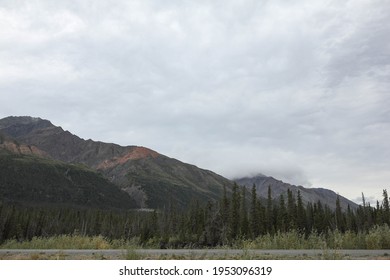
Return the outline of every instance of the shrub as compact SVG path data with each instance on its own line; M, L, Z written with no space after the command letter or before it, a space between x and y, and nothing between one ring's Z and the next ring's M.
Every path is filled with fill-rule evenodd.
M390 249L390 230L389 225L385 224L381 226L376 226L370 230L369 231L367 235L365 237L366 248L369 249Z

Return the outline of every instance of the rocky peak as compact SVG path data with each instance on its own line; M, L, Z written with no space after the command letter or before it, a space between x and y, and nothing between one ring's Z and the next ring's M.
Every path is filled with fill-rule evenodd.
M43 129L51 127L55 127L50 121L41 119L42 118L37 118L26 116L19 117L11 116L0 120L0 130L4 133L16 138L25 136L38 129Z
M11 137L17 141L24 144L37 147L48 154L54 159L70 163L82 163L94 169L107 169L125 163L130 160L135 160L145 158L156 158L159 154L154 151L144 147L132 146L121 146L116 144L90 140L85 140L73 134L68 131L64 131L61 127L55 126L49 121L40 118L26 117L8 117L0 120L0 132Z

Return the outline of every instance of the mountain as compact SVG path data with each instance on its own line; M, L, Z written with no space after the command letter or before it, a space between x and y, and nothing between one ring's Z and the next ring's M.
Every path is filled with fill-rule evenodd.
M60 163L79 167L99 175L113 186L118 187L133 199L139 208L162 208L174 205L179 208L186 208L191 201L197 200L203 202L219 200L223 196L224 187L229 194L233 185L233 182L211 171L202 169L197 167L166 156L145 147L135 146L122 146L115 144L83 139L57 126L53 125L50 121L26 116L27 117L8 117L0 120L0 139L8 139L3 146L8 145L8 150L12 150L14 154L34 156L35 161L51 160ZM250 178L242 178L234 180L240 185L250 188L256 183L258 195L263 198L267 198L268 186L271 186L273 198L278 198L281 193L285 194L289 188L296 195L299 189L304 203L310 202L314 203L319 200L334 210L338 194L330 190L318 188L305 188L301 186L295 186L263 175ZM357 208L356 204L340 195L341 208L346 209L349 204L351 208Z
M297 196L299 190L301 195L303 203L305 204L309 202L314 204L319 201L324 204L328 205L333 211L336 207L336 200L338 196L335 192L328 189L320 188L305 188L301 186L297 186L289 184L271 177L260 174L253 177L247 177L236 179L237 184L251 188L255 183L256 191L259 196L266 197L268 196L268 188L270 185L271 189L272 198L278 198L282 194L286 197L286 193L288 189L293 192L294 195ZM339 195L340 205L342 209L347 209L348 205L353 209L357 208L357 204Z
M47 157L45 153L33 146L21 144L5 135L0 135L0 201L22 203L31 205L69 205L75 207L82 207L106 209L126 209L135 208L136 204L134 200L126 193L120 189L101 175L83 166L71 164L53 160Z
M229 180L208 170L201 169L193 165L187 164L160 154L145 147L133 146L121 146L114 144L94 141L90 139L85 140L53 124L49 121L38 118L26 117L8 117L0 120L0 132L29 147L35 147L52 159L67 163L83 165L98 172L125 191L137 201L137 206L144 208L163 208L173 204L180 208L185 207L193 200L204 202L208 200L218 200L222 195L225 186L229 191L233 183Z

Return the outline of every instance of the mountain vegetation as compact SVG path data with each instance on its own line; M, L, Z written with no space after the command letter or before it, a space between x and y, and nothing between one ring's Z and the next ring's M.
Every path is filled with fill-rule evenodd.
M59 127L55 126L50 121L29 117L10 117L0 120L0 132L20 143L43 152L49 158L66 163L81 164L99 173L126 192L135 200L138 208L162 208L167 207L170 201L174 201L178 207L185 208L193 198L200 201L215 200L221 196L225 186L230 193L233 182L214 173L160 154L145 147L131 146L124 147L114 144L82 139Z
M14 203L30 205L65 205L79 207L86 207L107 209L114 208L128 209L136 206L135 201L126 193L110 182L101 175L81 165L68 164L52 160L31 155L5 154L3 153L0 157L0 200L9 203Z
M130 243L137 246L157 248L207 248L224 246L237 247L250 246L250 248L302 248L311 249L315 248L390 249L390 229L389 202L387 190L383 190L383 201L377 203L377 207L363 204L355 211L349 209L343 212L339 207L334 211L320 203L303 205L299 196L294 196L290 191L285 199L282 194L277 200L272 199L272 193L265 204L257 197L255 185L249 195L251 203L247 204L245 197L247 196L246 189L234 185L231 195L224 194L219 202L210 202L203 206L195 200L186 211L181 211L173 204L167 209L159 211L126 211L52 206L48 207L17 206L6 203L0 203L0 244L28 241L38 237L48 238L58 236L79 236L90 237L101 236L109 242Z
M138 246L168 248L207 248L223 246L265 246L265 240L279 248L285 239L305 246L313 240L330 244L337 238L356 244L361 248L390 248L390 212L387 191L383 189L383 200L373 207L365 203L363 195L363 205L359 206L329 190L321 189L308 189L291 185L266 176L239 179L236 183L214 173L160 154L145 147L125 146L82 139L40 118L22 117L11 117L0 120L0 245L15 242L29 242L38 238L51 238L61 236L101 237L110 242L130 242ZM366 236L376 237L375 242Z

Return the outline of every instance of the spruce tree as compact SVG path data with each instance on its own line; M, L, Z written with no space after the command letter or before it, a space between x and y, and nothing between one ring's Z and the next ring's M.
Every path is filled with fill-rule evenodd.
M339 195L337 195L336 200L335 218L336 229L341 230L339 231L343 232L345 231L345 227L342 210L341 208L340 199Z
M259 222L257 202L256 186L257 185L253 184L251 194L251 203L249 220L250 224L250 230L251 236L252 238L256 238L259 234Z
M240 233L240 201L241 203L240 194L238 189L238 185L234 182L232 190L231 205L231 237L232 239L236 239Z
M298 229L301 233L304 232L306 225L306 213L303 203L301 195L300 190L298 190L297 197L297 225Z
M282 232L286 232L287 228L287 211L283 194L280 194L279 198L279 202L277 224L277 230L281 231Z
M355 211L352 211L350 206L348 203L346 218L346 229L353 232L357 233L356 218L354 212Z
M383 200L382 204L383 212L383 220L386 224L390 225L390 211L389 200L388 196L387 191L385 188L383 191Z
M260 197L257 201L256 205L256 209L258 218L256 220L258 224L259 235L260 234L266 234L267 228L266 220L265 215L265 208L262 203Z
M287 207L288 225L288 230L295 229L297 225L296 222L297 216L297 212L295 200L293 193L289 188L287 191Z
M324 210L322 204L320 200L318 200L318 201L314 206L313 213L314 211L314 221L313 228L320 234L325 232L326 226L325 215Z
M241 237L243 238L247 238L249 234L249 225L247 208L246 201L246 187L244 186L242 187L241 198L241 208L240 212L241 226Z
M274 230L273 219L273 206L272 195L271 186L268 186L267 204L266 207L266 218L267 232L271 234L273 234Z
M220 209L221 230L221 237L223 244L227 243L230 238L231 234L230 223L231 218L230 211L230 202L227 196L226 189L224 185L223 192L223 196Z
M306 224L305 233L307 237L310 233L312 233L313 229L314 219L314 213L313 204L309 202L308 201L306 208Z

